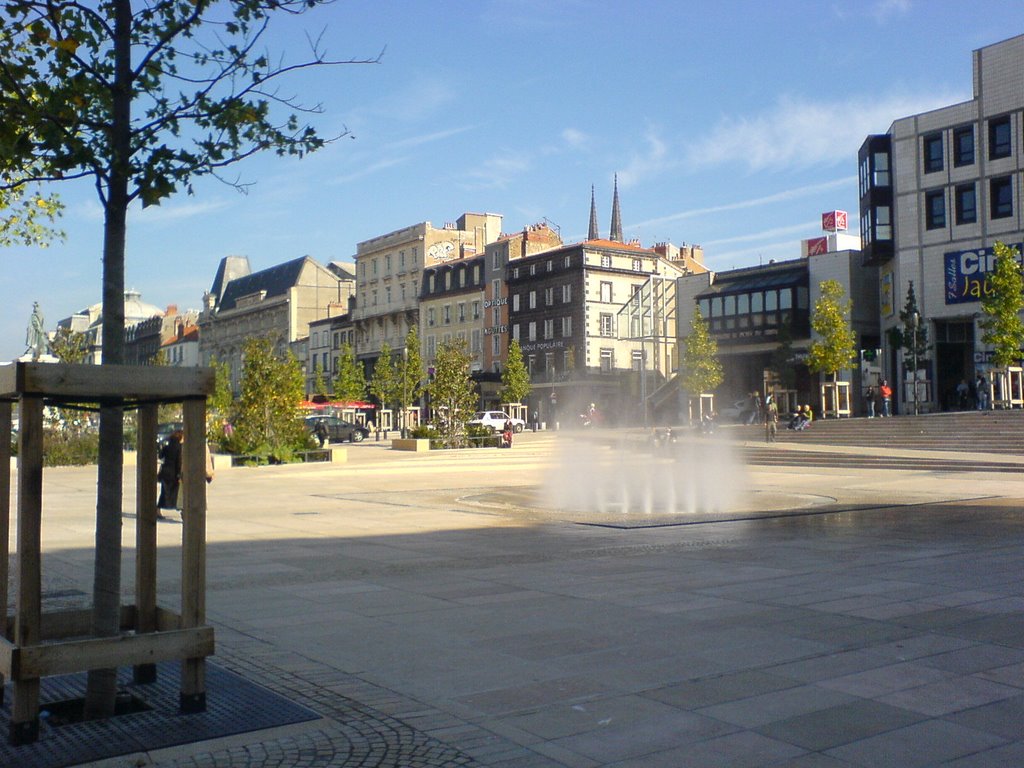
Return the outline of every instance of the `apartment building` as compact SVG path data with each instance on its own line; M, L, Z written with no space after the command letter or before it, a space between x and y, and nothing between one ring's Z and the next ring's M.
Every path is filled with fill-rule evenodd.
M887 332L901 324L900 317L911 282L933 351L927 369L930 406L946 409L954 407L956 384L988 370L992 351L981 341L980 302L993 261L993 246L997 241L1020 247L1024 238L1024 126L1024 34L973 51L973 99L894 121L886 134L867 136L858 153L861 233L864 265L878 267L884 374L892 381L903 381L909 373L900 349L892 344ZM903 386L896 395L906 400Z
M410 327L418 323L420 316L419 305L423 269L483 254L486 245L500 236L502 216L497 214L465 213L454 222L437 228L428 221L419 223L357 244L356 263L356 293L358 298L353 311L358 356L370 371L384 343L395 349L401 348Z

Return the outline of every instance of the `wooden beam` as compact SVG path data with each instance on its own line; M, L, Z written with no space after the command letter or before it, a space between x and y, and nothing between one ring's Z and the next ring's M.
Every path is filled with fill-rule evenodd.
M188 397L205 396L212 393L214 388L214 371L210 368L190 367L87 365L52 363L19 363L0 367L0 397L16 397L20 395L38 395L80 402L88 402L110 398L128 401L178 401Z
M21 648L36 646L41 640L41 526L43 458L43 400L41 396L22 396L19 407L19 428L17 542L19 579L15 610L14 644ZM12 741L33 740L38 731L39 679L22 677L14 681L10 737Z
M4 401L0 403L0 617L6 618L8 614L8 596L10 551L9 553L11 471L12 403ZM5 623L0 629L0 635L7 638L12 636ZM2 679L0 679L0 701L2 701Z
M188 400L183 405L184 438L182 482L184 494L183 511L181 601L181 627L186 629L205 625L206 533L206 492L205 471L206 461L205 400ZM181 709L186 712L205 711L205 658L184 658L181 667Z
M21 679L36 679L47 676L78 673L92 669L116 667L122 665L154 664L161 661L190 658L202 658L214 654L214 631L212 627L196 627L187 629L141 635L126 635L110 638L90 638L14 649L11 675L16 685Z
M156 629L157 567L157 498L156 483L158 454L156 440L159 407L155 404L145 404L138 409L137 420L136 511L135 596L137 610L135 631L140 634L152 632ZM148 664L133 669L133 680L138 684L153 683L156 679L156 665Z

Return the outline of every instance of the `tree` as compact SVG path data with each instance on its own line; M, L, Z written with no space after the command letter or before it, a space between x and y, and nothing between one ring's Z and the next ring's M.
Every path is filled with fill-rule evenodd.
M396 397L402 411L402 423L403 433L406 429L405 418L406 411L419 397L422 391L425 372L420 349L417 327L412 325L406 335L401 365L396 367Z
M89 341L86 335L66 327L58 327L54 336L50 341L51 352L61 363L78 364L84 363L88 354Z
M387 408L399 399L396 393L396 389L400 384L400 379L394 365L390 346L385 342L382 346L374 366L374 370L368 387L370 394L377 398L381 408Z
M210 361L210 366L214 371L215 376L214 391L207 399L207 438L209 442L224 448L229 448L229 432L234 431L225 428L225 424L230 424L234 418L234 406L235 402L232 387L230 364L213 357Z
M987 316L979 324L985 331L982 337L983 342L993 347L993 364L998 368L1007 368L1020 363L1021 349L1024 344L1024 327L1020 315L1024 305L1024 280L1019 259L1020 255L1017 248L998 242L994 246L995 260L994 267L987 278L988 288L981 302L983 313Z
M435 360L435 375L429 387L434 419L442 440L447 447L458 447L464 443L465 425L475 411L479 399L470 372L472 357L467 351L465 340L456 338L440 344Z
M927 359L931 348L928 342L927 325L920 315L912 279L909 283L904 309L899 314L902 326L895 326L890 334L890 339L894 346L902 348L905 364L909 367L913 366L915 359L919 368Z
M258 152L270 150L280 155L303 156L326 143L297 113L318 113L280 94L275 85L284 76L307 67L355 62L328 61L314 41L307 59L291 64L271 59L258 45L273 15L303 13L325 0L150 0L134 10L130 0L99 0L94 3L10 0L0 10L0 190L13 191L31 183L88 178L93 180L104 215L102 265L102 364L121 364L124 360L124 283L127 210L137 200L144 207L157 204L181 188L191 193L193 180L206 175L222 179L222 170ZM120 630L120 594L123 408L114 402L101 406L92 635L114 637ZM88 718L113 715L117 687L115 669L89 671L85 713Z
M681 379L684 390L692 396L697 396L702 393L713 392L722 382L724 377L722 364L717 356L718 350L716 341L710 336L707 323L704 319L699 308L695 306L691 324L691 332L684 341L681 363L682 367Z
M776 347L772 350L769 365L769 369L776 375L778 383L785 389L790 390L794 389L796 381L796 373L794 365L793 338L791 322L784 322L779 328Z
M851 300L845 299L845 292L839 281L827 280L820 283L820 295L815 304L811 322L812 329L817 336L810 344L807 364L810 372L822 372L835 378L840 370L848 369L857 359L856 338L850 322Z
M523 358L521 347L518 340L513 339L509 346L506 364L501 376L503 386L499 396L502 402L513 403L521 403L532 391L529 374Z
M355 358L354 352L350 344L344 343L341 348L338 363L338 369L333 384L333 392L336 399L347 402L361 401L366 397L367 383L362 365Z
M288 460L293 452L303 447L307 437L300 404L304 397L304 379L300 365L290 352L280 355L275 353L271 339L264 337L252 337L244 344L243 353L244 360L235 425L235 433L241 450L249 454L268 456L280 461Z
M327 394L327 387L322 364L317 361L314 371L314 377L313 394L325 397Z
M45 197L35 191L39 186L17 181L15 176L8 171L0 170L0 212L4 212L0 219L0 246L21 245L39 247L47 247L52 239L63 239L65 233L54 228L53 224L63 211L63 206L56 197Z

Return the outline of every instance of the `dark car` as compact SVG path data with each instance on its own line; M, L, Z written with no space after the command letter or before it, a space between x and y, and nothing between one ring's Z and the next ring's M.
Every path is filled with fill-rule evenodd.
M346 441L361 442L369 435L369 429L359 425L334 416L312 416L306 418L305 423L310 435L314 433L317 422L323 422L327 428L328 442L342 442Z

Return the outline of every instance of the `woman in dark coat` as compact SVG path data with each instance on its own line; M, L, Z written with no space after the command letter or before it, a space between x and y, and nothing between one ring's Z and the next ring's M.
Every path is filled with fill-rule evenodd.
M160 494L157 504L158 509L157 518L163 518L161 509L178 509L177 503L182 469L182 448L183 432L179 429L171 435L159 452L159 458L161 462L157 475L160 485Z

